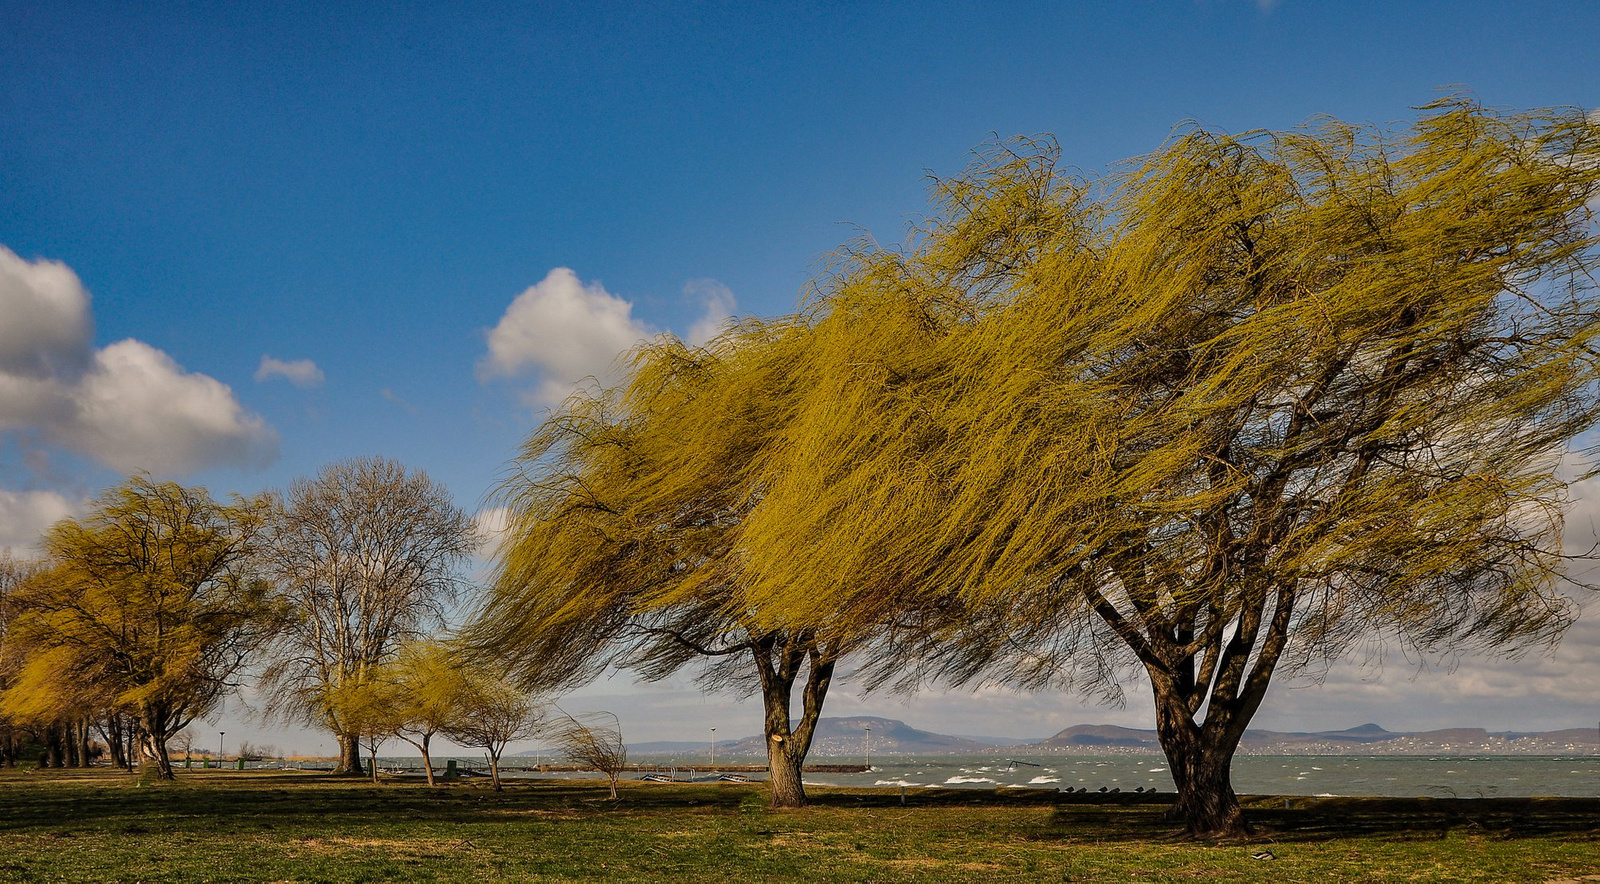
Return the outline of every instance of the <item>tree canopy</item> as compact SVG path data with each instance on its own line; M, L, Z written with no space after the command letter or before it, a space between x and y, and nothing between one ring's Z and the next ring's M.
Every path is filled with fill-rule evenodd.
M277 624L266 586L251 566L252 547L260 525L260 505L252 500L219 505L203 490L136 477L103 494L84 518L63 520L44 536L47 564L20 582L10 598L17 612L7 633L7 642L20 646L24 662L0 701L13 715L53 717L73 706L127 709L138 715L143 755L156 765L160 778L173 776L166 743L170 736L207 712L236 685L231 679Z
M1379 630L1424 651L1517 647L1558 637L1571 613L1557 589L1564 482L1554 467L1568 445L1600 415L1592 203L1600 189L1600 127L1579 109L1506 114L1451 98L1432 104L1410 130L1395 133L1322 119L1296 131L1229 136L1194 128L1107 178L1088 181L1060 172L1053 143L1012 142L990 151L966 174L938 185L935 219L908 251L860 250L811 307L825 362L809 374L808 406L787 427L761 501L741 526L747 596L766 622L793 628L878 620L893 611L966 611L967 628L934 631L879 664L962 682L981 677L1028 685L1072 685L1113 694L1130 663L1148 675L1183 817L1198 835L1243 827L1226 771L1239 740L1278 668L1316 665Z
M549 690L581 683L610 666L633 666L647 678L658 678L697 663L702 685L759 693L763 700L774 804L797 805L805 801L799 774L837 662L860 638L759 622L745 594L738 549L741 524L763 497L762 460L803 392L804 380L792 370L808 333L804 323L746 323L700 349L667 338L639 348L624 384L616 389L584 392L570 398L529 437L499 495L510 515L493 585L468 634L482 657L506 661L527 686ZM793 714L793 688L802 684L800 714Z
M271 708L292 718L332 729L341 743L341 771L360 774L361 764L353 731L325 701L333 689L368 683L406 640L422 638L429 629L443 625L446 610L460 586L456 569L476 547L467 517L451 500L447 490L424 474L380 457L330 463L314 477L295 480L284 494L271 497L262 554L275 585L277 597L290 614L262 680L272 699Z

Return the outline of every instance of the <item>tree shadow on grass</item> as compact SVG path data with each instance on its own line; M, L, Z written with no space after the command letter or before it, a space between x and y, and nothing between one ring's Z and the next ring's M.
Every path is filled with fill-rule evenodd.
M1316 843L1358 838L1396 841L1437 840L1457 831L1498 839L1565 837L1589 839L1600 835L1600 799L1578 798L1347 798L1315 799L1303 796L1263 797L1244 798L1246 816L1260 841ZM1181 822L1165 819L1165 807L1155 806L1113 808L1065 801L1058 804L1048 825L1031 837L1041 840L1119 840L1186 839Z
M578 818L610 813L733 813L765 808L766 790L763 784L626 784L621 800L611 802L601 781L508 779L505 792L493 792L484 781L461 781L432 789L417 779L379 784L313 773L189 771L175 783L140 786L136 777L116 771L0 773L0 834L52 833L60 837L99 833L187 832L201 836L251 831L330 831L352 827L402 824L467 825L523 814ZM1246 813L1261 838L1282 842L1320 842L1344 839L1427 840L1462 831L1494 838L1595 837L1600 826L1600 799L1564 798L1435 799L1256 797L1245 799ZM1172 794L1105 793L1069 794L1052 790L874 789L818 788L810 791L811 807L836 810L887 808L1050 808L1046 821L1025 833L1033 841L1183 841L1182 825L1165 818Z
M1318 842L1349 838L1416 840L1443 838L1453 830L1502 839L1578 836L1592 837L1600 826L1600 800L1587 798L1351 798L1321 799L1291 798L1286 809L1281 798L1259 801L1247 811L1252 822L1282 841Z

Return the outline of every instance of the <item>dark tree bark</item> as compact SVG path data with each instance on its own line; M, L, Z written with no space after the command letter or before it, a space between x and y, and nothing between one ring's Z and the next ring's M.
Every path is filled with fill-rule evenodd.
M44 747L41 759L41 768L65 768L65 748L60 727L56 724L51 724L42 729L42 740Z
M169 781L176 779L167 748L167 735L155 733L147 730L143 733L141 741L141 750L145 760L150 763L158 780Z
M108 713L105 719L99 723L113 766L118 768L127 769L131 767L127 756L121 716L117 713Z
M90 767L94 755L91 744L91 726L88 719L80 719L74 726L76 739L81 766Z
M791 640L781 644L770 637L753 644L751 649L760 673L769 766L770 804L774 807L804 807L807 802L802 779L803 764L809 751L835 665L834 658L821 651L809 640ZM802 667L809 668L803 690L803 709L797 722L791 716L792 690Z
M87 767L90 762L90 754L87 746L83 745L83 739L78 730L78 722L70 721L61 725L62 740L67 750L67 767Z
M1238 745L1238 738L1230 739L1221 728L1196 727L1186 712L1186 707L1175 697L1163 698L1157 690L1157 732L1177 790L1177 800L1169 812L1169 819L1184 821L1191 835L1198 838L1222 838L1249 834L1250 828L1231 784L1231 761Z
M135 771L139 760L139 745L142 738L142 728L137 717L128 716L123 719L124 760L126 769L131 772Z
M331 773L337 776L348 776L363 777L366 773L361 756L359 736L348 734L337 734L339 757L336 766Z

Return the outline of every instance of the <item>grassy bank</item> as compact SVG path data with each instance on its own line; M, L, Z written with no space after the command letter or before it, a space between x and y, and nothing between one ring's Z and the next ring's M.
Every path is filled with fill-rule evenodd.
M768 812L759 786L626 784L620 802L607 801L599 783L513 781L502 795L475 781L433 790L413 782L367 784L282 772L190 771L177 784L147 785L122 772L0 772L0 881L459 881L587 878L621 880L1182 880L1205 878L1283 882L1345 880L1543 881L1600 874L1600 801L1587 799L1488 800L1302 799L1255 799L1250 817L1269 831L1250 844L1205 845L1185 842L1155 804L1132 804L1133 795L1072 801L1048 793L913 790L903 808L897 791L816 789L814 806L800 811ZM1254 860L1251 853L1272 850L1277 860Z

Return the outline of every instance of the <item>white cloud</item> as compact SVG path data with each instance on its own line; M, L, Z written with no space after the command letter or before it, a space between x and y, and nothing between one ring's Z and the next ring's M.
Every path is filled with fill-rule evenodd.
M6 318L0 325L0 374L36 378L78 374L86 367L93 335L93 326L89 308L89 296L72 270L62 263L45 260L29 262L0 245L0 315Z
M166 353L130 338L96 352L94 368L75 391L76 419L56 434L65 446L79 450L116 469L126 471L144 469L158 473L181 472L202 466L223 464L258 465L271 461L276 452L277 437L260 416L247 412L234 397L229 387L206 375L186 372Z
M25 556L36 550L36 545L44 530L63 518L73 515L77 508L64 496L54 491L10 491L0 488L0 551Z
M540 383L527 397L531 403L548 404L559 402L591 377L603 386L616 381L622 367L621 357L639 343L661 332L632 316L633 303L607 291L599 282L583 283L571 269L555 267L544 279L517 296L488 336L488 351L476 364L479 381L535 375ZM705 344L725 327L737 305L731 289L713 279L694 279L683 285L683 295L699 304L703 314L692 324L686 340L695 345Z
M281 377L298 387L306 388L320 386L326 380L323 372L311 359L289 360L279 360L268 355L263 355L259 366L254 375L254 381L263 382L276 377Z
M603 384L615 379L620 356L656 331L632 317L632 303L606 291L600 283L583 284L571 269L555 267L543 280L517 296L488 337L488 353L478 361L477 372L480 380L520 376L536 370L541 383L534 396L543 403L558 402L590 376Z
M473 532L478 542L479 555L487 560L498 555L500 545L508 532L510 511L505 507L491 507L478 511L472 518Z
M713 279L702 278L689 281L683 288L684 295L701 302L704 313L691 327L687 339L688 343L697 346L702 346L724 330L733 317L737 304L734 294L727 286Z
M209 376L185 371L166 353L137 340L124 340L98 350L93 347L90 296L71 269L56 261L25 261L0 245L0 307L7 320L0 328L0 432L25 433L30 440L74 451L119 471L147 470L156 473L179 473L219 465L257 465L271 460L276 454L277 436L261 417L245 410L227 386Z

